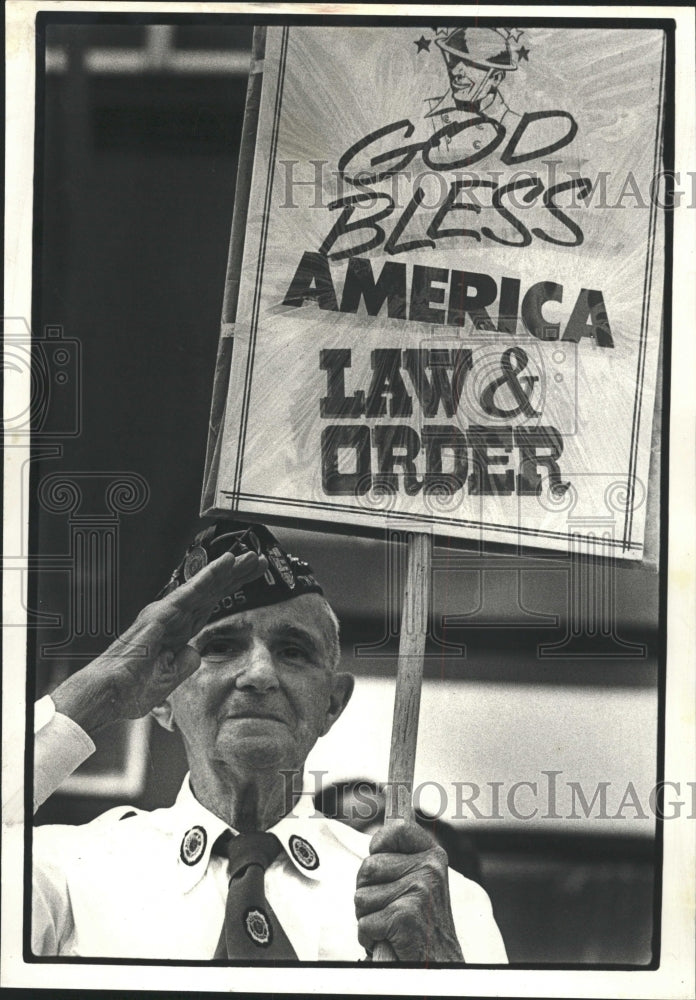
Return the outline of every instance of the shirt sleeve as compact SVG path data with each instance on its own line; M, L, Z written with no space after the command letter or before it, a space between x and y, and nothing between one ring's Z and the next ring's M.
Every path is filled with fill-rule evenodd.
M457 935L466 963L492 965L507 964L508 960L503 939L494 917L491 902L485 890L477 883L464 877L450 868L449 875L451 905Z
M45 696L34 705L34 762L33 807L35 812L73 771L95 751L95 745L87 733L69 717L57 712L50 696ZM3 806L3 821L8 827L24 822L24 792L21 784L12 790Z
M33 834L33 860L31 932L32 952L36 955L58 955L68 952L74 929L72 910L66 877L61 863L66 853L67 844L61 844L61 835L72 832L62 827L39 827ZM94 752L95 746L91 739L74 720L58 712L49 695L36 702L34 717L34 775L33 800L34 812L51 795L70 774Z
M38 956L70 954L74 931L73 914L66 875L61 863L65 858L69 845L61 843L61 835L67 828L47 826L34 829L33 840L31 942L32 953Z
M33 803L35 812L69 775L95 751L95 744L80 726L67 716L57 712L50 696L45 696L35 706L34 786L33 793Z

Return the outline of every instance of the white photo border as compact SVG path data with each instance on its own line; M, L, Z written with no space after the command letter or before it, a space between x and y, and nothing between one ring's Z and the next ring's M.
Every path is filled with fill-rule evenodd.
M662 915L662 955L659 969L642 971L479 969L326 968L236 969L81 961L78 965L55 962L26 963L22 958L23 886L16 873L23 871L23 842L3 834L2 869L3 930L0 975L1 986L41 989L103 988L106 972L110 989L269 993L378 994L463 996L688 998L694 996L696 849L694 820L684 817L663 824ZM696 229L687 199L673 212L672 353L669 459L669 530L664 774L684 787L696 779L695 752L696 659L694 655L696 439L694 376L696 372L696 280ZM5 318L32 316L32 237L35 82L35 19L38 12L83 13L223 14L270 15L332 14L369 16L394 15L430 21L462 14L521 17L518 6L490 5L468 8L452 5L329 4L92 2L81 0L8 0L6 7L6 103ZM21 565L5 562L3 593L3 645L3 805L25 771L24 726L26 696L26 575ZM694 129L694 11L692 7L548 6L524 7L524 17L675 19L675 168L685 176L696 168ZM26 538L28 519L27 494L21 489L30 447L10 438L4 461L4 553L14 553L18 534ZM29 379L5 404L7 415L29 407Z

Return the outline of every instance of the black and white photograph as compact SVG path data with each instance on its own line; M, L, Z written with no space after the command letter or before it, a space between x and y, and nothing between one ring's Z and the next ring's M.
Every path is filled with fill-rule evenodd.
M695 992L696 819L694 605L696 159L694 113L694 10L686 6L554 8L445 5L8 2L7 17L4 405L2 986L28 989L541 997L692 998Z

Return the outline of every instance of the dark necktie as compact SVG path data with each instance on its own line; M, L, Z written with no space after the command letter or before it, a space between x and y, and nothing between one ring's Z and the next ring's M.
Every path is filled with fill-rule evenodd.
M216 844L214 852L229 856L229 884L224 923L214 958L260 961L298 959L295 952L265 896L264 885L265 871L283 849L276 835L269 833L255 833L235 836L223 835Z

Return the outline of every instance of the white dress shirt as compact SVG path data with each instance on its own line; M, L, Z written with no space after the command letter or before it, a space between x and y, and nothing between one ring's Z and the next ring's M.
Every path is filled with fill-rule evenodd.
M124 806L111 809L92 822L79 826L60 825L36 827L33 838L33 870L32 949L36 955L63 955L117 958L207 960L213 957L223 924L227 891L227 860L210 852L226 824L195 800L187 776L173 806L148 812ZM266 896L301 961L361 961L367 956L358 942L353 898L359 866L369 851L369 837L314 811L310 796L303 796L295 809L272 828L284 849L265 874ZM450 891L456 930L467 963L498 964L508 961L487 893L477 884L450 870ZM41 717L35 754L36 786L44 798L66 777L65 767L85 759L88 736L70 720L44 706L36 712Z

